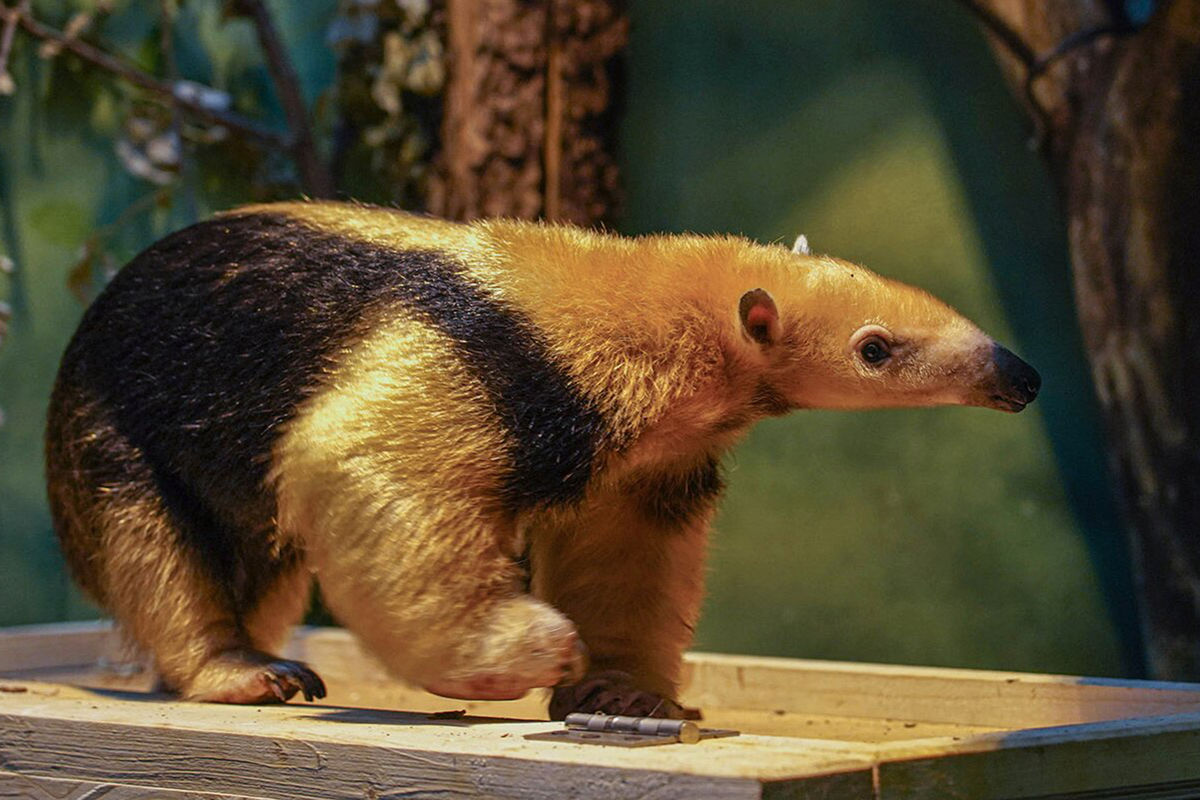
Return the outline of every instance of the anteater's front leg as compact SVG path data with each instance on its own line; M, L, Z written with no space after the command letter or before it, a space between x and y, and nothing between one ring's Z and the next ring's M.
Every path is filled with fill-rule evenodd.
M299 541L331 610L395 675L436 692L468 699L505 699L577 678L583 667L575 626L561 612L525 593L524 572L515 562L524 549L517 541L513 511L499 498L511 465L511 439L495 418L489 398L439 332L402 318L361 343L329 380L329 389L314 396L291 423L276 448L275 478L281 527Z
M705 458L680 469L635 475L590 498L576 517L534 532L532 545L533 593L560 609L575 622L590 653L591 669L580 683L555 690L550 709L552 718L561 718L571 711L600 711L635 715L680 716L684 713L676 701L684 651L690 645L703 594L703 573L708 529L720 483L716 460Z
M500 700L516 699L532 689L570 683L582 676L584 658L575 626L564 614L523 591L522 572L504 545L512 524L481 507L483 503L466 499L441 506L404 492L404 487L377 486L378 493L334 501L325 506L325 518L305 531L308 556L330 610L343 624L354 632L393 674L437 694L463 699Z

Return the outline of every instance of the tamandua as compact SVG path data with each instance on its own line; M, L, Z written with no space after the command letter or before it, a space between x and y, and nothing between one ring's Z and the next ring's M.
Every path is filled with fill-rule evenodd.
M681 664L701 604L706 537L721 486L720 457L756 420L798 409L966 404L1020 412L1040 390L1038 373L940 300L842 260L736 238L686 235L627 238L561 225L499 220L460 224L357 204L300 202L243 207L169 235L122 269L87 311L63 358L50 406L46 443L49 494L56 529L75 577L153 659L164 685L187 699L249 704L324 695L324 684L306 665L274 655L305 610L314 576L331 611L398 677L448 697L513 699L536 687L553 687L552 717L574 710L673 715Z

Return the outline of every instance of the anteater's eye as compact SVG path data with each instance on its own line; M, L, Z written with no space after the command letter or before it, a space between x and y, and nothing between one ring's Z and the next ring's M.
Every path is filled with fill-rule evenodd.
M864 340L859 347L859 352L864 361L871 365L879 365L890 357L890 351L886 342L879 337L873 336Z

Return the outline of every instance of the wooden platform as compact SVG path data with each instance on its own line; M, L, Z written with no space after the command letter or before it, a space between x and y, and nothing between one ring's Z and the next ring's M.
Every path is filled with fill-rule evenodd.
M503 703L468 703L443 699L396 684L342 630L301 630L290 650L320 671L331 691L325 703L258 707L232 707L172 702L148 691L153 678L123 652L108 625L91 623L8 629L0 633L0 798L383 798L456 797L563 798L1054 798L1200 798L1200 685L1121 681L1024 674L691 654L684 702L704 709L706 726L740 729L740 737L636 749L525 741L524 734L562 728L544 720L544 696Z

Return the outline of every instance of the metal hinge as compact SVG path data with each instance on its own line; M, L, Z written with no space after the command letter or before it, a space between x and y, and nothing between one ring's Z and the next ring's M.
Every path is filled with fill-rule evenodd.
M571 713L565 717L565 729L526 735L527 740L566 742L580 744L593 744L626 747L642 747L676 743L693 744L705 739L739 736L739 731L727 729L713 729L701 728L694 722L688 721L614 715L578 713Z

